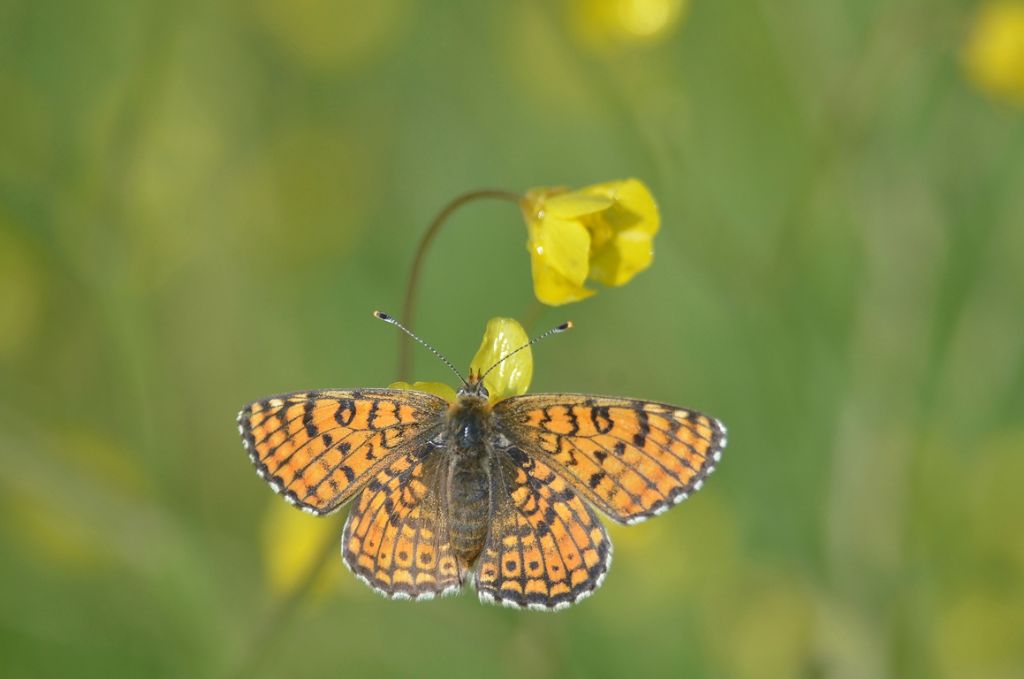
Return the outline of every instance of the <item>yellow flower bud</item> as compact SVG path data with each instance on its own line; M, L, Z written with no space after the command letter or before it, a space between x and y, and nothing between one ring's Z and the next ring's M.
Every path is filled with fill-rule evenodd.
M505 356L518 349L528 342L529 338L521 325L515 319L498 317L490 319L487 324L482 342L471 363L471 374L480 374L486 371ZM505 360L486 376L484 384L489 393L491 402L523 394L527 391L532 377L532 350L528 347Z
M588 278L608 286L622 286L650 265L653 258L653 239L661 224L658 208L648 188L640 180L628 179L590 186L571 192L563 188L539 188L528 191L520 203L528 228L528 242L535 293L540 302L554 306L581 300L595 293L583 285Z

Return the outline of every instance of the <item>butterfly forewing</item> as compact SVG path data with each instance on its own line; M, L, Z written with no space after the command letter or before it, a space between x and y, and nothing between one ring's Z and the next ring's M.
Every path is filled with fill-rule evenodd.
M290 502L312 513L323 514L333 511L353 496L370 476L396 456L428 439L440 428L448 403L441 398L422 392L385 389L325 390L281 395L254 402L245 407L238 416L239 428L245 446L259 474Z
M611 544L600 521L566 481L541 460L511 446L496 456L492 473L492 514L488 538L476 565L475 580L480 600L516 607L552 610L563 608L590 594L601 584L610 564Z
M528 454L539 456L572 481L577 490L614 520L625 523L635 523L662 512L699 489L716 464L726 443L724 427L716 419L691 410L649 401L565 394L539 394L510 398L495 404L494 414L502 433Z
M590 503L618 522L633 523L662 512L699 489L717 462L726 443L724 426L708 415L656 402L567 394L541 394L509 398L479 411L486 421L467 418L479 396L464 396L455 405L431 394L407 390L369 389L302 392L272 397L248 405L239 415L239 430L259 474L292 503L313 514L329 513L359 494L343 530L343 560L360 579L388 597L420 599L456 591L468 580L474 581L481 600L512 606L551 610L569 606L599 587L611 563L611 544ZM454 528L474 523L451 512L473 513L457 499L467 495L466 474L455 474L459 465L473 468L475 458L487 465L486 533L469 556L455 552ZM476 424L458 435L483 436L476 445L456 444L453 433L461 420Z

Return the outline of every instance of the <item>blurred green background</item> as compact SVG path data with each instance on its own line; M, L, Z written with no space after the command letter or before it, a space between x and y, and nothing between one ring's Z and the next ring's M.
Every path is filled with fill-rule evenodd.
M411 1L102 2L0 2L0 672L5 676L519 676L672 675L694 677L1024 677L1024 529L1024 57L1013 61L1014 10L979 24L983 4L958 0L627 0L419 3ZM731 443L707 488L673 513L631 529L612 527L616 561L602 590L570 611L549 615L481 606L471 594L424 605L385 601L358 583L333 555L308 593L290 598L324 540L337 541L344 515L316 520L288 507L256 477L238 439L234 417L242 403L273 393L319 387L384 386L395 378L396 332L369 316L375 307L397 313L417 237L443 203L469 188L588 184L632 175L651 186L663 213L654 266L628 285L535 317L534 332L571 318L579 329L537 347L533 391L583 391L659 399L707 410L728 423ZM489 317L528 315L533 307L523 222L513 206L496 202L469 205L446 225L427 261L416 330L465 367ZM419 351L415 378L452 381L441 364Z

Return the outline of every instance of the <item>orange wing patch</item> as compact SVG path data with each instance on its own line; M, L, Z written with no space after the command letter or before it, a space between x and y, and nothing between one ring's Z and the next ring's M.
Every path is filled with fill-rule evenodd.
M429 438L440 426L449 403L438 397L420 392L384 389L302 392L272 397L251 403L240 412L238 419L240 434L259 475L291 503L312 514L325 514L335 510L354 495L371 474L389 461L394 454Z
M415 451L398 457L369 480L346 521L342 539L342 552L345 563L359 579L376 591L390 598L403 599L429 599L436 595L458 592L462 584L462 577L452 550L444 503L444 458L439 455L430 456L433 446L428 442Z
M563 479L544 463L512 447L499 456L492 478L492 497L495 505L488 539L478 560L475 571L476 588L481 601L537 610L560 610L587 596L600 586L610 565L611 545L604 528L593 512Z
M726 430L718 420L694 411L654 402L578 395L541 394L510 398L494 405L494 413L503 433L514 443L532 455L546 453L545 460L574 483L577 490L614 520L629 524L636 523L663 512L701 488L705 479L713 470L726 444Z

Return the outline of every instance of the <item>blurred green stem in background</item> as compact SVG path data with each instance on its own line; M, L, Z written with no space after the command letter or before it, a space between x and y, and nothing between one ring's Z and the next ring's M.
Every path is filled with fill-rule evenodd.
M290 590L275 603L260 626L256 628L238 663L230 675L241 678L253 676L271 650L274 640L289 623L314 586L323 570L338 552L338 540L335 532L325 541L316 556L309 561L305 574L299 579Z
M268 650L274 633L287 624L309 592L330 559L336 552L336 541L333 537L325 542L319 554L309 562L307 571L291 590L276 603L262 625L258 628L239 665L235 676L249 676L259 665ZM478 189L461 194L448 203L435 217L420 240L413 261L403 303L402 320L412 326L416 302L416 292L425 257L430 245L445 222L457 209L468 203L483 199L495 199L518 203L521 196L515 193L498 189ZM408 335L402 333L400 337L398 364L399 379L406 380L411 369L411 346Z
M416 304L416 293L425 257L431 243L445 222L457 209L466 204L481 199L495 199L518 203L521 196L515 193L498 189L478 189L461 194L448 203L437 215L423 235L418 245L413 261L405 293L402 310L401 321L411 328L415 328L414 316ZM410 381L411 361L411 346L409 336L403 333L399 337L398 380Z

